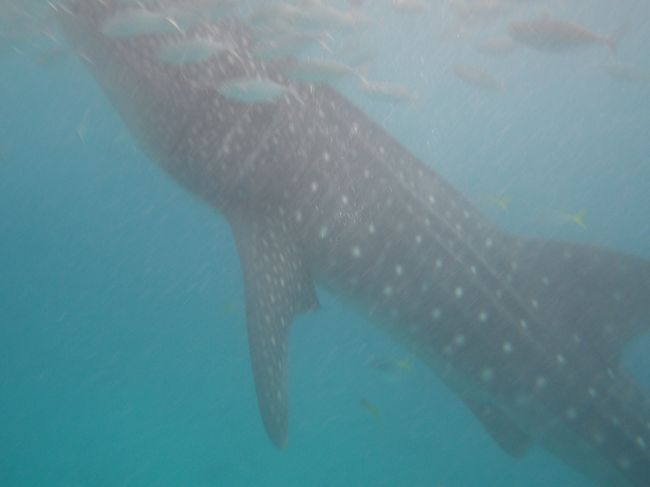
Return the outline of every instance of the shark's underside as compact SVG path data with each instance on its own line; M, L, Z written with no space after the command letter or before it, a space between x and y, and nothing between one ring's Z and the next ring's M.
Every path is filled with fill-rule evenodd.
M647 394L631 381L619 363L624 345L648 329L650 322L650 265L646 260L588 246L513 237L493 226L462 196L353 105L329 87L290 82L285 75L291 60L267 63L253 54L254 37L240 21L204 22L188 30L115 39L100 33L106 21L128 7L117 0L71 0L58 8L60 21L70 42L98 80L140 144L167 173L222 213L232 225L245 277L248 336L258 401L265 428L275 445L286 445L288 424L287 373L287 339L295 315L317 307L316 283L350 302L437 371L506 452L519 457L536 441L602 485L650 486L650 405ZM162 63L156 55L158 48L188 37L215 39L230 46L227 51L204 61L179 66ZM264 103L242 103L222 95L216 88L233 79L267 79L288 88L285 95ZM192 1L147 2L148 10L191 5Z

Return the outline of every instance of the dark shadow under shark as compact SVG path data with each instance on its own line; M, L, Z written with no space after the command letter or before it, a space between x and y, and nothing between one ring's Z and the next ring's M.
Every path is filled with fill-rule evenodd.
M348 300L433 368L472 411L495 441L512 456L523 455L532 443L538 443L604 486L650 486L650 400L630 379L619 363L624 345L648 329L650 322L650 263L642 259L584 245L517 238L494 227L468 201L359 110L330 87L291 83L285 76L288 61L266 63L253 56L254 39L244 24L235 19L198 25L190 30L117 39L101 35L102 24L126 6L117 0L69 0L56 8L67 39L99 82L142 148L174 179L219 211L232 225L244 273L249 344L259 408L269 437L278 447L286 446L288 422L287 375L287 339L295 315L318 307L315 283ZM156 55L160 46L195 37L225 42L230 49L206 61L177 66L161 63ZM242 103L222 96L217 89L225 81L240 78L269 79L290 88L286 95L266 103ZM192 0L147 2L149 10L192 5Z

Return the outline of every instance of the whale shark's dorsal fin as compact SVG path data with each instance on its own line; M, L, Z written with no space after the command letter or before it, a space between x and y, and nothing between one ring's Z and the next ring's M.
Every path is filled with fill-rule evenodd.
M291 323L298 314L317 308L318 304L314 286L304 262L301 250L284 224L268 219L252 221L242 214L229 218L236 240L244 277L249 348L259 408L268 435L277 447L285 448L287 440L288 418L287 377L288 334Z

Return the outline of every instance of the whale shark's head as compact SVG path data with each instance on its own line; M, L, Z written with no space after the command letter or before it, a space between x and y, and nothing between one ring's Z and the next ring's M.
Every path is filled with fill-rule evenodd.
M97 80L141 148L154 161L193 192L199 194L215 206L222 208L236 193L243 194L251 191L237 185L246 184L239 172L249 144L240 144L237 137L253 137L276 112L271 103L249 104L224 96L219 90L230 80L253 79L263 73L270 78L273 68L252 56L253 38L248 28L236 16L206 11L206 0L159 0L140 2L129 0L68 0L58 10L57 14L67 41Z

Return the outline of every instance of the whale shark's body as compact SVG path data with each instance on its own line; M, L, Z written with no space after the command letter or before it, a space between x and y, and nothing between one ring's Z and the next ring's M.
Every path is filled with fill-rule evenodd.
M224 215L233 229L244 273L249 344L260 412L270 438L279 447L286 445L288 424L287 373L287 338L295 315L317 307L316 283L353 304L432 367L473 412L496 442L512 456L522 455L533 442L541 444L603 486L650 486L650 405L646 393L635 386L620 365L623 346L649 328L650 316L650 263L638 258L574 244L517 238L500 231L477 212L468 201L347 100L330 87L291 83L284 76L286 61L266 63L252 56L254 40L245 24L235 19L201 23L188 31L160 33L117 39L100 33L105 21L129 6L117 0L70 0L58 8L63 31L102 86L142 148L172 177ZM227 43L229 49L205 61L180 65L163 64L157 55L161 46L191 36ZM222 95L217 87L239 78L271 80L288 88L286 95L261 103L244 103ZM189 6L193 0L146 3L148 9Z

